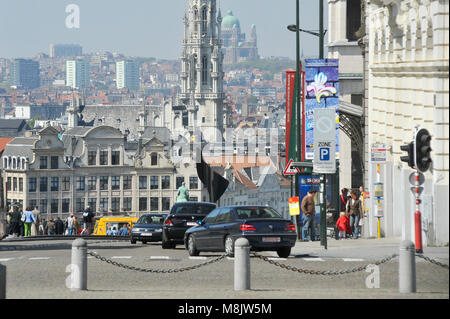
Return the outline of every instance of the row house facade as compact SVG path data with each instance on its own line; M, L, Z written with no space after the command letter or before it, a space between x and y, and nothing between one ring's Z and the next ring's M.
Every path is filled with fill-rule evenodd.
M89 206L98 214L115 213L120 214L167 213L176 201L177 191L183 182L190 189L190 201L207 201L207 192L198 178L195 165L188 163L175 164L171 162L169 155L170 140L162 141L157 137L165 136L154 131L144 132L138 141L128 141L126 136L117 129L108 126L76 127L67 130L61 137L54 127L47 127L38 132L36 136L16 138L9 142L2 156L1 164L5 191L3 195L6 203L20 203L24 210L25 206L38 207L41 213L59 216L66 216L72 212L80 212Z

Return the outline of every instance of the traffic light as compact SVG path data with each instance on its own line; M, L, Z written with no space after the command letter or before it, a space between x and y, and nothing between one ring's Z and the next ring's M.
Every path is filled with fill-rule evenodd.
M415 159L414 144L412 141L411 143L404 145L400 146L400 148L402 151L406 151L408 154L408 156L404 156L400 157L401 161L404 162L408 163L408 166L412 168L416 167L415 166Z
M432 149L431 150L430 144L432 139L430 133L425 129L420 129L417 133L415 139L415 163L418 170L422 172L426 172L429 168L432 161L430 153Z

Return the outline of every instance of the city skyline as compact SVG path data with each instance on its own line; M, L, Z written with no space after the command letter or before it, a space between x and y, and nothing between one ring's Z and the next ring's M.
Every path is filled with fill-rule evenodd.
M0 50L0 57L5 58L23 57L28 58L34 57L39 53L49 54L49 44L60 44L74 43L82 45L85 54L106 51L122 53L127 56L142 57L154 57L164 59L179 59L181 55L181 47L183 35L182 19L185 8L185 0L174 0L169 3L156 1L148 3L138 3L124 6L122 2L101 0L93 2L82 0L60 1L52 0L36 3L30 3L23 0L15 1L7 0L0 3L0 37L4 40ZM244 2L236 0L227 0L220 3L223 16L230 9L240 21L243 32L250 34L251 25L255 24L257 29L260 55L264 57L277 56L295 59L295 35L287 30L286 26L295 22L295 1L282 0L275 7L270 0L248 0ZM301 3L301 28L311 30L318 30L318 3L313 5ZM302 32L302 51L306 57L318 55L318 38ZM66 13L66 7L74 3L80 8L80 28L69 29L66 25L66 20L70 13ZM257 4L258 8L272 6L271 10L263 10L256 15L254 9ZM325 30L327 27L327 10L325 10Z

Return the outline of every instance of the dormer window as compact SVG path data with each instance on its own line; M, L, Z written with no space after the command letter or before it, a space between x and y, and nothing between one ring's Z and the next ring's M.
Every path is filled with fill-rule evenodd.
M151 153L151 166L157 166L158 164L158 154L156 153Z
M47 156L40 156L40 169L47 169L48 167L48 160Z

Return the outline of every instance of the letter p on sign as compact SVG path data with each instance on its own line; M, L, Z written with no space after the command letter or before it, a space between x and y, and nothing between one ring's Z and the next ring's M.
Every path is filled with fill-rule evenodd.
M330 148L320 148L320 160L323 161L329 161L330 159Z

